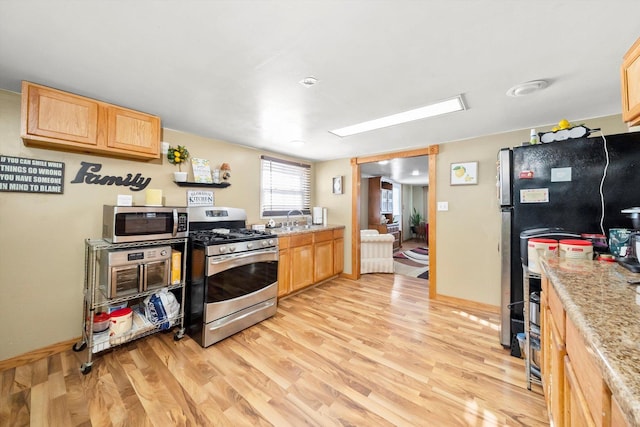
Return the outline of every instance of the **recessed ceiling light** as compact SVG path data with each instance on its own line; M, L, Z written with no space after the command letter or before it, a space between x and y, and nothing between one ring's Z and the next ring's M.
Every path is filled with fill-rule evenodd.
M413 176L417 176L419 175L419 171L417 170L413 170L412 173Z
M289 141L290 144L295 145L304 145L305 143L305 141L301 140L293 140Z
M300 84L308 88L314 85L318 82L318 79L314 77L310 76L299 81Z
M516 97L525 96L537 91L544 89L548 86L548 82L544 80L536 80L519 84L509 89L506 94L512 97Z
M463 102L461 95L439 102L415 109L372 120L330 131L329 132L341 137L348 136L369 131L425 118L432 117L452 112L465 110L466 108Z
M389 163L389 160L382 160L377 162L379 163L377 164L384 165L385 165Z

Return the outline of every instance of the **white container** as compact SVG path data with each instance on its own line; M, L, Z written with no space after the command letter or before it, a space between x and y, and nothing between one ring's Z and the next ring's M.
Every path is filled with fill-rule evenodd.
M132 317L133 313L131 308L127 307L122 309L114 311L110 315L110 323L109 327L110 331L109 335L112 336L121 335L126 333L130 331L132 327Z
M313 207L312 210L312 222L314 225L318 225L323 224L323 208L321 207Z
M566 240L559 240L559 246L560 252L559 254L560 258L569 259L580 259L593 260L593 246L591 242L586 240L576 240L568 239Z
M553 239L541 238L530 238L528 241L528 268L530 272L537 273L541 273L541 269L539 263L539 249L546 258L558 257L558 241Z

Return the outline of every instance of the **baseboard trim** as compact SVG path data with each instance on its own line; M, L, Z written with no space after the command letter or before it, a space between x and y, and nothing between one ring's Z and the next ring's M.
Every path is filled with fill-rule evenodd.
M446 302L457 306L461 306L478 309L492 313L499 314L500 312L499 306L483 303L478 302L470 300L453 297L440 294L437 294L435 299L440 302Z
M72 347L74 344L80 341L80 337L61 342L14 357L0 362L0 371L14 368L34 362L65 351Z

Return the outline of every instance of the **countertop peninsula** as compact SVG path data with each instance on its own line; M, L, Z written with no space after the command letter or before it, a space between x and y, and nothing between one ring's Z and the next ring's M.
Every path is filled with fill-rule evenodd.
M549 279L563 305L567 315L575 325L586 343L593 351L598 366L606 383L622 409L631 425L640 425L640 288L636 285L630 285L627 280L640 281L640 273L632 273L615 262L582 260L571 260L567 261L557 258L542 258L541 262L544 273Z

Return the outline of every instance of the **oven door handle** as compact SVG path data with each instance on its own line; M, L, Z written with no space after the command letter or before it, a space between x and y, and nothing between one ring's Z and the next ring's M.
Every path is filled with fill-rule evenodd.
M278 261L278 249L270 249L268 250L263 250L231 255L225 255L217 257L211 257L208 264L207 275L210 276L219 272L233 268L259 262Z

